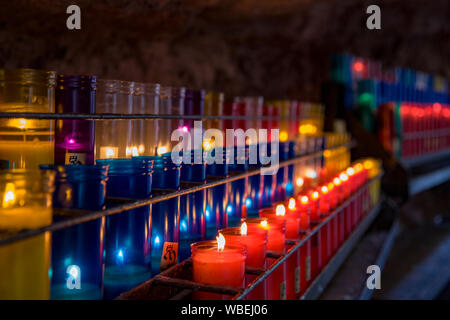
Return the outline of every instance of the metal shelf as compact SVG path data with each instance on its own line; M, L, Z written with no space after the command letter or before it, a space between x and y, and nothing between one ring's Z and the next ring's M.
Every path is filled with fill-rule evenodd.
M251 170L241 173L233 173L219 180L211 181L204 184L199 184L189 188L160 195L146 199L121 199L123 203L105 210L94 211L80 210L64 209L65 216L71 216L68 219L52 223L52 224L41 228L24 230L17 233L6 233L0 234L0 246L9 243L38 235L50 231L55 231L71 227L75 225L83 223L111 215L142 207L148 205L185 195L231 182L255 175L260 174L264 167ZM279 163L279 167L283 167L302 162L308 159L314 159L323 156L323 151L316 152L285 161ZM355 145L351 143L344 146L351 148ZM327 150L343 147L341 145Z
M429 173L411 177L409 183L409 196L413 196L421 192L432 188L446 182L450 180L450 165L445 167L438 169Z
M450 157L450 149L445 149L447 150L444 150L427 154L421 156L417 156L409 158L405 158L399 159L399 161L404 168L409 169L423 165L425 165L428 163L448 157Z

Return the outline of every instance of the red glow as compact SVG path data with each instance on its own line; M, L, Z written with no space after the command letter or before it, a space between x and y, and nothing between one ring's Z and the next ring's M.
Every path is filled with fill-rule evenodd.
M440 112L442 108L441 104L437 103L434 103L433 106L433 111L436 113L440 113Z
M364 69L364 64L362 62L358 61L357 61L353 64L353 68L355 72L362 72Z

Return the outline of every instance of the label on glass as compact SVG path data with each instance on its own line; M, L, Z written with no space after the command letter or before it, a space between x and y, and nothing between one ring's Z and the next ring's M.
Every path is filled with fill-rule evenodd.
M65 164L86 164L86 153L74 153L66 152L65 157Z
M166 269L176 264L177 260L178 250L178 242L165 242L164 245L161 258L160 269L161 271Z
M295 268L294 278L295 283L294 284L295 292L297 295L300 291L300 266L299 266Z
M280 283L280 300L286 300L286 282L284 281Z
M306 275L305 273L306 277L306 281L310 281L311 277L311 260L310 256L307 256L306 259Z

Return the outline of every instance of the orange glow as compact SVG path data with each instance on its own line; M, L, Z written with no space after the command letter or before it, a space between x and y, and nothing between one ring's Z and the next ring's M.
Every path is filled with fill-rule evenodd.
M354 168L356 169L354 170L358 173L362 171L363 169L363 165L361 163L357 163Z
M312 194L312 199L317 200L319 197L319 193L316 191L315 190Z
M301 199L301 203L304 205L308 204L309 200L307 196L302 196Z
M339 186L341 184L341 180L337 177L335 177L333 181L333 183L337 186Z
M355 174L355 170L351 167L349 167L346 171L348 175L349 176L353 176Z
M341 173L339 177L341 181L345 182L346 181L348 180L348 175L344 173Z
M304 181L300 176L298 179L297 177L296 184L299 188L300 187L303 186L304 182Z
M328 193L328 189L327 186L323 186L321 187L321 191L323 194L327 194Z
M329 191L333 190L334 186L334 185L331 181L328 185L328 189Z
M364 164L364 168L368 170L373 168L373 162L369 160L365 160L363 166Z
M358 72L362 72L364 69L364 64L362 62L358 61L356 61L353 65L353 67L354 71Z
M269 225L267 221L268 220L264 220L260 222L260 224L264 229L268 229L269 227Z

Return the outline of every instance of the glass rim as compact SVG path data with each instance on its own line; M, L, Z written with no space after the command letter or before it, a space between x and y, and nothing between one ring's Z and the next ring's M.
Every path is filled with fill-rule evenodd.
M197 250L217 249L217 241L215 240L205 240L203 241L195 242L190 245L191 251L193 253ZM225 249L227 253L230 253L230 250L236 252L243 253L241 254L246 254L247 249L245 245L238 244L232 243L234 244L229 244L225 243ZM216 251L220 252L219 250Z
M0 82L17 82L22 83L45 84L50 87L55 87L56 83L57 73L54 71L45 70L28 68L19 68L13 69L6 68L4 69L0 69Z

